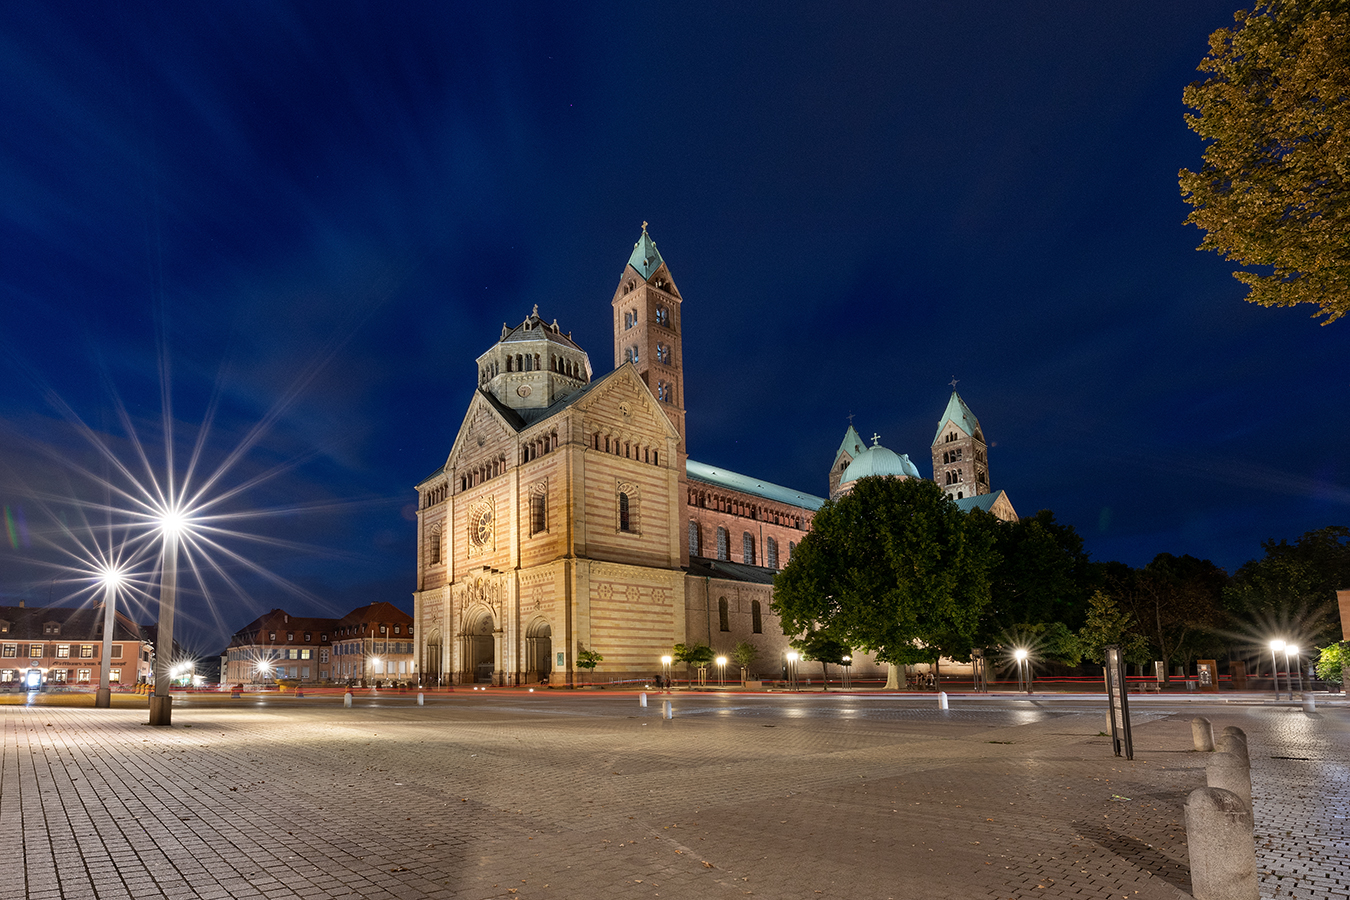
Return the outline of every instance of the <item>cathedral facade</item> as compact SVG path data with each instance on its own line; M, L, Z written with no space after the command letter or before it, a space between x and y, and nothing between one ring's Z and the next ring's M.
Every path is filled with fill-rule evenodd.
M744 640L759 652L749 674L779 677L789 644L770 609L773 575L785 565L825 499L689 459L686 451L682 337L682 296L645 225L613 293L613 370L597 377L587 354L559 325L534 311L515 327L504 325L498 341L477 360L477 386L446 462L417 486L419 544L414 618L419 672L426 683L565 684L652 679L675 643L705 643L722 655ZM954 391L933 447L935 479L961 472L958 504L1016 517L1004 494L989 494L984 439L977 422ZM878 444L866 448L851 425L829 472L831 497L866 473L920 477L914 465ZM592 671L577 666L583 650L604 657ZM872 666L860 658L855 671L865 675Z

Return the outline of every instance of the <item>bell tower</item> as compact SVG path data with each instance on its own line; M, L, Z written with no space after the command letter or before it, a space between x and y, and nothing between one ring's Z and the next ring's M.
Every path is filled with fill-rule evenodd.
M953 499L961 499L990 493L988 473L987 446L979 422L956 391L954 378L952 395L938 425L938 429L931 447L935 482Z
M628 362L632 362L679 434L678 450L681 467L687 458L682 359L681 296L655 244L649 237L645 221L641 236L635 244L612 300L614 331L614 365L616 369Z

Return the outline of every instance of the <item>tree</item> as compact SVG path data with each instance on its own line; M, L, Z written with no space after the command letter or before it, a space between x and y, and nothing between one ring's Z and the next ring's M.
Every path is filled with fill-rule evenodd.
M1072 527L1055 522L1052 511L1043 510L1017 522L1001 522L991 517L999 560L991 575L991 602L984 616L979 644L987 647L1004 642L1006 636L1012 629L1026 627L1024 623L1061 623L1070 631L1082 625L1086 601L1091 592L1090 581L1094 573L1080 537Z
M1104 647L1113 644L1120 645L1124 660L1137 664L1147 662L1149 650L1147 640L1137 629L1137 623L1131 614L1121 609L1111 596L1099 590L1091 596L1085 624L1078 632L1078 639L1083 656L1097 663L1102 663L1105 659Z
M580 649L577 655L576 665L581 668L591 671L599 665L605 658L599 653L588 649Z
M679 643L674 646L672 655L675 661L685 663L688 676L690 666L704 667L714 659L715 654L709 646L701 643L687 644Z
M1168 663L1188 663L1196 647L1224 622L1222 593L1228 579L1227 574L1212 562L1187 555L1179 557L1163 552L1146 566L1133 572L1130 580L1122 588L1123 605L1133 616L1141 633L1146 635L1157 651L1156 659Z
M827 631L815 631L808 633L804 638L790 642L792 646L800 652L804 659L821 662L826 691L828 689L828 664L844 665L844 657L851 655L851 648L834 637Z
M1267 306L1316 305L1328 324L1350 311L1350 138L1350 0L1269 0L1250 12L1237 12L1235 28L1219 29L1210 36L1210 51L1198 68L1208 76L1184 89L1183 100L1197 113L1186 115L1187 125L1208 143L1200 172L1179 171L1182 196L1193 208L1186 220L1206 232L1200 249L1213 250L1243 266L1270 267L1270 274L1240 270L1233 275L1249 287L1248 301Z
M992 527L984 520L992 518L978 511L964 515L936 484L927 480L868 477L859 479L849 493L824 505L813 518L812 531L802 540L787 567L776 576L773 606L787 635L806 635L826 630L839 642L877 654L877 659L893 666L936 660L939 655L968 659L982 614L990 599L990 573L997 560Z
M731 658L741 669L743 681L746 677L747 668L759 654L758 648L749 642L744 640L737 643L731 653Z
M1343 681L1345 664L1350 657L1350 642L1333 644L1320 650L1316 666L1317 676L1324 681L1340 685Z
M1238 569L1224 593L1224 601L1236 632L1255 646L1265 647L1271 638L1280 638L1305 646L1319 646L1335 639L1339 632L1335 591L1350 584L1350 527L1333 526L1306 533L1291 544L1285 540L1264 542L1265 557L1250 561Z

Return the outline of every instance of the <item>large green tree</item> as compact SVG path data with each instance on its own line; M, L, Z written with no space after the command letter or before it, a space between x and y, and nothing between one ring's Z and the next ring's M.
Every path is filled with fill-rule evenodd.
M1168 663L1167 672L1171 671L1171 664L1188 664L1198 648L1213 645L1212 634L1224 624L1223 592L1228 580L1227 574L1214 563L1187 555L1179 557L1169 553L1162 553L1146 566L1133 572L1130 580L1121 586L1122 606L1133 615L1140 633L1146 636L1156 652L1155 658Z
M1236 14L1236 26L1213 32L1209 52L1198 68L1206 77L1185 89L1183 99L1194 111L1185 120L1207 143L1201 170L1179 172L1183 197L1193 208L1187 220L1206 232L1201 247L1259 271L1240 271L1233 274L1250 288L1247 300L1266 306L1316 305L1328 324L1350 310L1350 0L1273 0Z
M990 573L997 561L994 531L982 513L963 514L935 483L923 479L861 478L847 495L824 505L813 518L812 531L802 540L787 567L776 576L773 606L787 635L809 635L826 630L836 641L877 654L877 658L894 666L935 661L939 655L966 660L975 642L981 615L990 600Z
M1272 637L1292 641L1305 648L1323 645L1339 636L1335 590L1350 587L1350 527L1332 526L1303 534L1293 543L1284 540L1264 542L1265 557L1245 563L1235 574L1223 594L1234 633L1263 648Z
M1018 623L1063 623L1070 631L1082 625L1087 599L1091 592L1089 559L1081 538L1072 526L1057 523L1051 510L1044 510L1015 522L995 522L996 549L1000 559L991 576L991 603L985 616L987 639L984 643L998 643L1002 634Z

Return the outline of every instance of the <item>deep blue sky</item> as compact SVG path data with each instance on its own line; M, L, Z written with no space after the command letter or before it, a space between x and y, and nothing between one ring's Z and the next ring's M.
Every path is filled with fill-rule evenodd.
M80 523L60 498L102 499L72 462L103 470L70 419L78 415L123 457L132 452L115 410L120 401L153 460L162 458L160 383L170 384L180 468L215 402L202 462L209 471L262 420L266 429L221 484L272 474L224 508L297 510L237 524L298 546L224 542L298 588L267 582L226 561L244 596L213 575L211 606L188 594L179 635L204 651L266 608L331 615L377 599L410 607L414 578L413 485L444 461L475 385L474 358L534 306L573 332L599 373L611 368L610 296L645 219L683 293L689 448L695 458L819 494L848 419L931 472L928 450L953 377L991 439L990 476L1024 515L1047 507L1080 531L1094 557L1141 565L1162 551L1208 557L1230 570L1260 552L1260 542L1347 521L1347 322L1320 328L1307 311L1251 307L1224 260L1200 252L1177 187L1176 170L1198 165L1202 145L1184 126L1181 90L1237 2L1122 4L677 4L279 3L15 4L0 12L0 499L13 523L0 537L0 604L65 598L71 589L40 563L69 543L50 522Z

